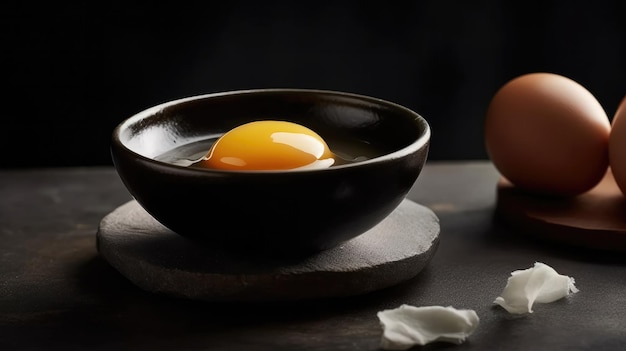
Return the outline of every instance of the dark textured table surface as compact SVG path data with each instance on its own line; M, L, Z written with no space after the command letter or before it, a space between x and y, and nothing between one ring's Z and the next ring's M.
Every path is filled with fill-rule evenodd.
M429 162L408 197L434 210L441 220L440 245L431 262L415 279L394 287L358 297L283 303L213 303L171 299L145 292L133 285L99 257L95 245L95 234L101 217L131 199L112 168L86 168L6 170L0 172L0 350L124 350L128 349L211 350L378 350L382 331L375 312L404 304L450 306L474 309L481 319L477 331L463 345L431 344L423 349L487 350L626 350L626 259L618 255L584 251L537 241L494 221L495 190L498 174L487 161L453 163ZM548 264L560 273L574 277L580 292L550 304L535 305L533 314L511 315L493 304L513 270L530 268L537 261Z

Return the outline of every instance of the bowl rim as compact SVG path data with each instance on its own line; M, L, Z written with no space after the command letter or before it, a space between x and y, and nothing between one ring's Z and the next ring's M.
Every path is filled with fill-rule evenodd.
M362 94L341 91L324 89L292 88L257 88L225 91L193 95L164 102L142 110L121 121L113 130L111 150L115 145L120 149L144 161L161 167L194 173L242 174L285 173L295 173L328 172L340 169L360 167L370 164L375 164L386 161L394 160L418 151L423 148L429 143L431 135L430 125L425 118L416 112L402 105L384 99ZM144 118L154 115L168 107L192 101L224 96L255 94L259 93L291 93L324 94L356 99L386 106L413 116L417 123L422 124L423 132L418 138L408 145L396 151L358 162L339 165L326 168L310 168L282 170L228 170L181 166L153 159L140 154L126 146L120 139L121 132L129 126Z

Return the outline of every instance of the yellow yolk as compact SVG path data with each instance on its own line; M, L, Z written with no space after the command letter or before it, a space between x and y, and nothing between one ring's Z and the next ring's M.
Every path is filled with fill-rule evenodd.
M233 170L282 170L308 168L327 168L335 162L334 156L324 140L317 134L308 128L292 122L267 120L247 123L233 129L222 136L214 143L207 155L198 165L207 168Z

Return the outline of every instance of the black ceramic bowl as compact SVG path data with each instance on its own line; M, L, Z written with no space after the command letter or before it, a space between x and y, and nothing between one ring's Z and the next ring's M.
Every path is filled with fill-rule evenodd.
M252 250L261 254L281 253L296 254L321 250L336 246L363 233L380 222L400 204L416 180L427 158L430 136L430 127L422 117L407 108L381 99L341 92L295 89L261 89L210 94L175 100L148 109L128 118L115 128L112 138L112 157L118 173L128 190L141 206L157 220L176 233L204 244L223 246L227 250ZM262 171L229 171L192 168L159 160L162 155L186 148L186 153L206 153L208 146L199 147L197 141L217 137L242 123L265 119L292 121L310 128L326 140L332 151L366 148L368 160L316 170Z

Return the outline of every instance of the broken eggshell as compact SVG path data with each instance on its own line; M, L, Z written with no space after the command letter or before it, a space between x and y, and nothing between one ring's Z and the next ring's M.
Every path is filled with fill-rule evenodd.
M381 341L381 348L388 350L405 350L417 345L425 345L432 342L439 341L461 344L475 330L479 323L479 318L474 310L460 310L452 307L432 306L418 307L404 304L397 308L380 311L377 315L383 328L383 333Z
M494 302L513 314L518 314L533 313L532 307L534 303L548 303L556 301L571 294L579 291L575 286L575 280L571 277L557 273L553 268L543 263L536 262L533 267L523 270L519 270L512 272L503 291L500 296L496 298Z

